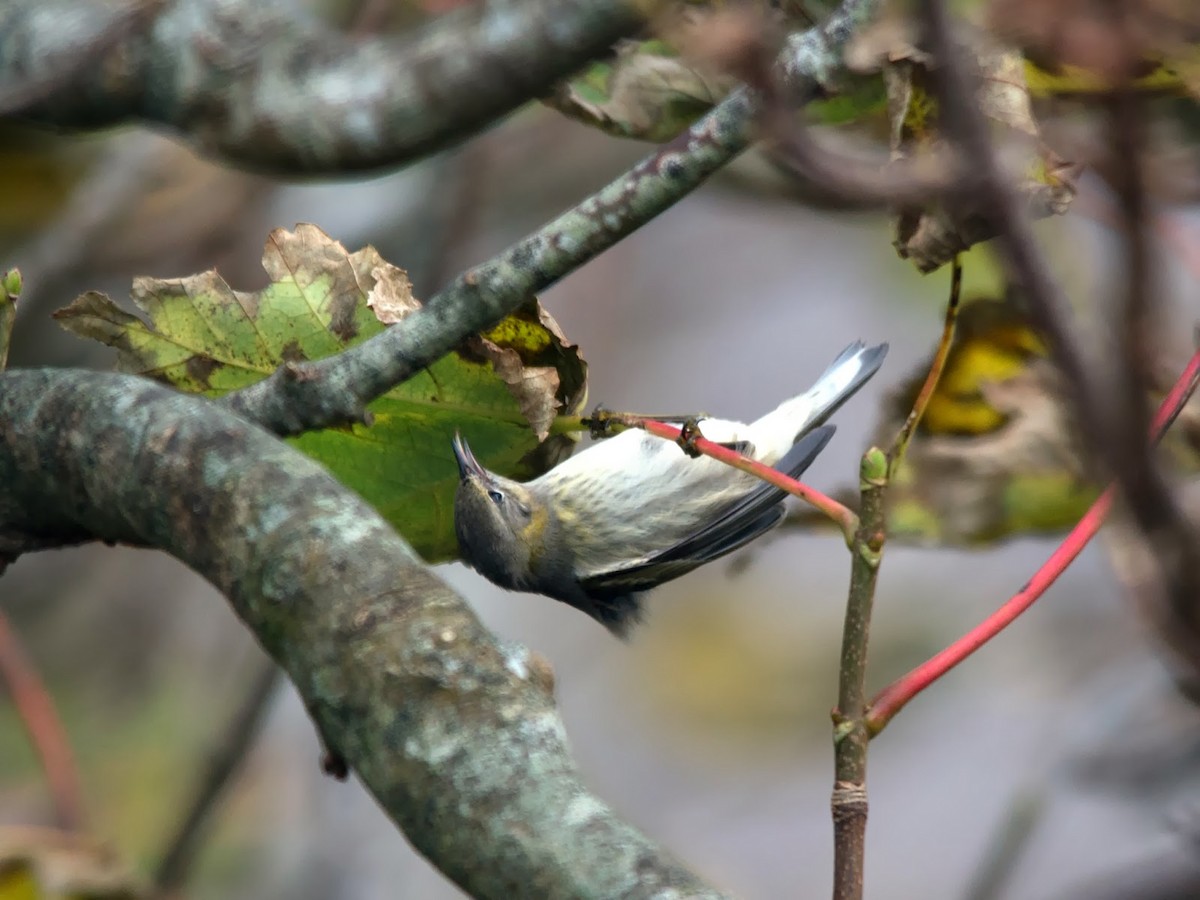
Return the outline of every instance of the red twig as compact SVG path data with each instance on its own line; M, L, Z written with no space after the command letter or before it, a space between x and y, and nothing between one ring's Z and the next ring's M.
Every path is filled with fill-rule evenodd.
M730 448L701 437L697 436L688 440L689 445L702 454L755 476L793 495L816 508L830 518L842 531L848 541L852 539L859 520L854 512L840 502L768 465L749 458ZM631 419L626 424L635 425L659 437L674 441L679 441L684 437L682 429L651 419Z
M1037 601L1079 554L1100 528L1112 505L1114 489L1111 485L1101 495L1045 563L1037 571L1026 585L984 621L955 642L884 689L873 701L867 719L872 734L877 734L908 702L998 634ZM1200 351L1199 349L1157 410L1151 428L1152 439L1157 441L1171 424L1200 382Z
M52 697L29 660L5 617L0 612L0 677L7 686L15 707L39 758L53 797L56 824L65 830L80 831L84 824L81 783L65 731L57 714Z

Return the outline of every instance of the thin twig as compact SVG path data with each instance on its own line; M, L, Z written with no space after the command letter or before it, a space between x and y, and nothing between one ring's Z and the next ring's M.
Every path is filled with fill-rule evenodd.
M1015 867L1022 855L1029 846L1037 825L1046 813L1048 787L1039 781L1022 786L1010 800L1006 813L993 833L983 856L964 893L965 900L999 900L1011 879Z
M858 523L858 518L854 512L836 500L766 464L752 459L728 447L699 436L688 436L687 441L689 446L704 455L759 478L802 500L821 512L842 530L848 542L852 539ZM678 442L684 439L684 431L680 428L652 419L635 416L614 416L609 420L631 427L637 427L664 439Z
M56 825L66 830L82 831L85 823L81 782L65 730L58 715L51 695L26 654L4 615L0 611L0 680L6 685L20 719L24 725L39 759L53 798Z
M1115 490L1109 486L1025 586L979 625L939 653L894 682L878 694L871 704L868 721L872 734L878 734L907 703L998 634L1039 599L1078 555L1099 529L1112 506ZM1153 439L1157 441L1171 424L1200 382L1200 351L1196 351L1180 378L1160 406L1152 424Z
M282 672L270 658L264 656L256 664L256 671L249 677L250 686L212 754L194 795L165 848L154 876L154 883L161 894L171 893L184 884L192 864L202 844L206 825L226 788L239 770L261 729L270 700L282 679Z
M961 296L962 276L961 257L955 255L952 265L950 293L946 308L942 334L925 380L916 397L911 410L894 442L889 455L889 480L893 477L902 462L910 442L938 386L953 344Z
M879 567L886 538L886 494L888 479L888 458L882 450L873 446L863 456L860 468L860 523L852 545L852 564L840 654L838 698L834 713L835 780L831 800L834 837L834 878L833 897L837 900L862 900L865 862L865 841L868 807L866 783L869 734L864 722L866 703L865 683L870 626Z
M851 547L852 563L840 655L838 699L834 712L835 778L831 801L834 830L834 900L859 900L863 895L865 842L868 808L866 781L869 742L872 735L867 719L866 675L870 627L879 568L887 531L887 492L891 476L899 464L941 377L953 340L961 290L961 269L956 259L942 332L923 386L906 421L887 452L873 446L863 456L860 468L860 522Z
M1157 293L1153 284L1151 214L1145 170L1148 123L1142 102L1130 84L1115 88L1108 102L1110 145L1116 161L1111 177L1122 218L1125 241L1127 282L1116 344L1121 364L1116 369L1118 381L1113 398L1116 420L1131 425L1112 449L1113 465L1142 546L1155 563L1157 571L1144 582L1127 585L1165 643L1190 668L1193 681L1200 673L1200 571L1194 549L1197 536L1141 437L1146 431L1151 323L1155 317Z

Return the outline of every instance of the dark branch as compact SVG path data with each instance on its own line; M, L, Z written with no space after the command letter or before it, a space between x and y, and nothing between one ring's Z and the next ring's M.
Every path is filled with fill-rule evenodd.
M1147 407L1152 359L1151 328L1157 309L1152 253L1153 232L1146 171L1149 124L1142 103L1130 87L1120 87L1109 100L1111 146L1115 163L1110 176L1119 201L1125 239L1127 283L1114 344L1117 348L1116 384L1111 399L1116 420L1139 430L1115 435L1109 452L1115 471L1122 473L1123 496L1144 550L1154 560L1158 583L1130 584L1163 640L1189 668L1186 678L1193 692L1200 683L1200 565L1196 560L1197 535L1143 441L1139 439L1149 419Z
M678 895L710 897L718 895L619 818L582 786L553 702L549 666L523 648L498 644L462 600L433 575L372 508L298 451L208 401L172 392L143 379L97 372L28 370L0 374L0 534L13 546L24 534L45 545L58 534L158 547L179 558L217 586L298 689L327 746L348 763L416 847L472 896L649 896L671 889Z
M498 0L446 15L407 40L390 37L359 38L334 31L279 0L183 0L167 4L143 27L125 27L129 14L105 0L25 0L0 7L0 108L16 109L25 118L58 126L96 128L138 120L168 127L184 136L203 152L243 166L287 174L339 174L404 164L475 132L527 102L640 26L636 5L618 0ZM62 59L92 53L92 64L64 81ZM55 86L50 92L29 86Z
M946 133L974 163L973 172L981 213L993 219L999 251L1011 283L1023 291L1032 319L1046 337L1069 387L1068 395L1090 450L1114 477L1143 544L1158 564L1160 584L1142 586L1166 598L1171 624L1182 627L1192 668L1200 672L1200 562L1194 553L1195 535L1154 465L1146 436L1146 319L1151 302L1145 188L1139 140L1143 127L1131 95L1114 99L1114 151L1123 152L1116 185L1127 227L1129 284L1125 299L1120 334L1113 335L1119 358L1114 390L1104 390L1106 372L1090 371L1071 332L1066 300L1033 236L1016 195L997 162L985 118L973 100L976 81L952 39L948 13L942 0L922 0L929 46L937 61L934 88L943 112Z
M972 180L980 213L992 220L997 238L997 246L1011 282L1027 300L1031 317L1052 345L1054 359L1068 379L1088 437L1098 448L1108 431L1108 417L1094 381L1090 379L1079 350L1074 343L1065 314L1067 303L1036 243L1015 191L1006 179L995 154L986 119L974 100L978 80L952 39L949 16L941 0L922 0L929 47L935 58L934 86L946 135L973 164L966 174Z

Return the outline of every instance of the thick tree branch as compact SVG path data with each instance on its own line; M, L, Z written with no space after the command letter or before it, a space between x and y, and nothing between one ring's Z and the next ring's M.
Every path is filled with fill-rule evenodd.
M441 357L468 336L495 324L537 292L544 290L674 205L748 146L753 130L756 103L745 90L738 90L682 134L597 193L484 264L467 271L397 327L333 358L281 368L271 377L226 398L234 410L278 434L286 435L364 419L366 403ZM788 42L780 63L790 74L789 87L810 96L842 67L841 49L854 24L860 24L878 7L878 0L847 0L828 22Z
M144 26L157 9L159 0L120 0L107 3L75 4L72 17L62 18L60 9L39 9L40 4L28 4L25 31L18 25L8 34L8 28L19 20L14 10L0 12L0 47L9 48L9 39L18 40L37 29L52 31L52 39L46 42L33 66L0 68L0 115L7 115L53 95L99 65L102 57L113 50L118 41Z
M552 676L545 662L522 648L499 644L462 601L425 567L374 510L307 457L216 405L130 376L73 371L28 370L0 374L0 535L12 549L26 536L39 545L85 537L157 547L179 558L217 586L297 687L328 746L347 762L416 847L465 890L477 897L562 896L718 896L584 789L565 744L564 729L552 702Z
M22 0L0 6L0 108L15 108L23 117L58 126L96 128L137 120L165 126L181 134L203 152L243 166L286 174L340 174L403 164L469 135L527 102L640 26L641 16L633 0L498 0L446 15L407 40L393 37L358 38L331 30L282 0L183 0L166 4L141 27L126 27L129 13L105 0ZM84 77L63 78L62 57L89 52L96 56ZM27 87L48 84L56 88L48 92Z

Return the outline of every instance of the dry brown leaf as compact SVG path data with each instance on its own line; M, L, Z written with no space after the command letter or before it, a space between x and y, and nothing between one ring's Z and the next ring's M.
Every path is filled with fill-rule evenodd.
M1042 143L1024 76L1024 59L1016 52L991 46L977 34L971 45L981 78L976 101L992 126L1001 150L1001 161L1024 198L1029 215L1036 219L1065 213L1073 199L1078 167L1062 159ZM944 204L899 211L894 244L900 256L911 260L923 272L933 271L973 245L993 237L991 226L972 205L974 197L961 197L953 206ZM939 149L943 143L935 105L930 94L926 65L909 57L886 68L893 159L905 159Z

